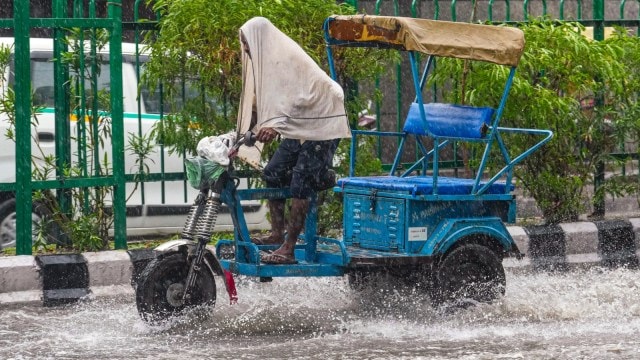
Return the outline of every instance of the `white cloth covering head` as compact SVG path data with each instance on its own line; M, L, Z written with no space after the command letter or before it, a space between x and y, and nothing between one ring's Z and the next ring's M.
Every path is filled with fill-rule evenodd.
M301 47L272 24L267 18L255 17L246 22L240 29L240 34L242 51L243 85L238 117L238 132L243 134L250 129L252 112L254 105L258 121L252 130L255 134L263 127L273 128L285 138L317 141L351 137L344 104L344 94L342 88L325 73Z

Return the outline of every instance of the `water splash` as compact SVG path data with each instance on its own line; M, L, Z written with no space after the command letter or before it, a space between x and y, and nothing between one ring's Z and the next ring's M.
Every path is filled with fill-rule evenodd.
M239 304L232 306L221 300L207 320L203 320L197 316L186 316L159 327L149 327L138 317L132 296L106 299L100 298L66 307L46 308L35 306L5 308L0 311L0 359L58 358L163 359L192 358L265 359L287 358L448 359L542 359L607 358L630 359L638 357L640 325L640 279L637 271L592 269L564 274L507 273L507 295L495 304L477 306L450 315L432 310L426 295L413 290L390 290L379 293L376 300L351 292L344 278L296 278L276 279L271 283L261 283L249 278L238 278Z

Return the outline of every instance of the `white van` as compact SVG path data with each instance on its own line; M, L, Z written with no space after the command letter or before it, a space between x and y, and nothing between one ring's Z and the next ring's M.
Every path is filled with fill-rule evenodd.
M146 182L143 187L139 186L127 202L127 236L165 236L181 232L186 215L198 191L183 181L164 182L164 199L161 182ZM32 38L30 44L32 90L34 94L34 102L43 107L43 111L37 115L39 126L31 129L40 141L40 146L45 152L54 153L55 149L53 95L53 39L44 39ZM135 44L122 43L123 59L122 69L123 77L123 100L125 139L125 145L129 133L138 134L138 121L139 117L137 100L138 88L135 61ZM16 224L15 203L15 195L11 192L0 192L0 248L15 246L15 228ZM4 135L8 126L6 115L0 114L0 183L15 182L15 143ZM147 133L160 118L158 100L147 98L150 92L142 90L141 94L140 107L142 133ZM264 229L270 227L266 217L266 206L258 201L244 201L243 208L247 224L251 230ZM164 173L183 172L183 158L164 149ZM151 161L146 162L151 173L159 173L161 169L161 147L156 145ZM224 207L218 217L216 231L230 230L234 227L228 213ZM109 86L109 73L108 56L105 52L104 62L98 78L99 88ZM136 173L135 157L127 152L125 156L125 172ZM4 74L4 84L10 84L14 81L12 64L8 72ZM0 38L0 43L13 48L13 38ZM35 210L31 218L38 222L42 216ZM135 184L127 184L127 197L132 192ZM72 135L77 122L71 121ZM37 146L32 143L32 153L36 154ZM0 92L5 90L0 83ZM146 57L141 55L140 59L144 61Z

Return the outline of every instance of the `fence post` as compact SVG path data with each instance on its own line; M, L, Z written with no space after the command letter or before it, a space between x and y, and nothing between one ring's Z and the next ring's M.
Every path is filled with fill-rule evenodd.
M122 100L123 96L122 73L122 7L121 0L113 0L108 3L108 7L109 17L113 20L113 25L110 40L110 61L112 68L110 74L110 83L112 115L112 130L113 132L112 141L113 174L115 183L113 199L114 221L114 243L116 249L127 249L126 234L126 186L124 159L124 138L123 107Z
M604 19L605 9L604 0L593 0L593 15L594 23L593 32L594 40L599 41L604 40ZM604 161L599 160L596 166L594 177L594 193L603 185L605 178L605 166ZM593 202L594 210L592 214L593 217L603 217L605 214L605 203L604 195ZM595 101L595 106L602 106L604 103L603 94L596 94ZM600 121L600 128L604 127L602 121Z
M15 77L24 81L16 81L14 89L15 93L15 127L16 149L16 215L17 219L16 240L16 254L21 255L30 255L32 251L32 223L31 219L32 203L31 160L31 107L30 46L29 42L30 26L30 1L14 1L14 23L15 45Z
M54 67L54 78L55 128L56 177L61 179L64 175L64 170L71 162L71 140L69 118L70 110L69 99L67 95L70 93L69 76L69 72L66 66L60 61L55 61L53 65ZM67 48L63 41L65 36L64 31L57 27L53 30L54 38L54 59L61 59L63 52L67 51ZM71 214L71 193L70 189L58 189L56 192L61 211L70 216ZM55 0L53 4L52 11L54 18L67 18L67 13L66 7L68 2L61 0ZM56 228L57 233L55 235L58 240L62 239L64 235Z

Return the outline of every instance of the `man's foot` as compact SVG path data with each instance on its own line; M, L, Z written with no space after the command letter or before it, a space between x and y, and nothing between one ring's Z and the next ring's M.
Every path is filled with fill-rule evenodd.
M267 264L273 264L277 265L282 264L297 264L297 262L293 256L291 255L285 255L274 253L264 253L262 254L261 255L261 262Z

